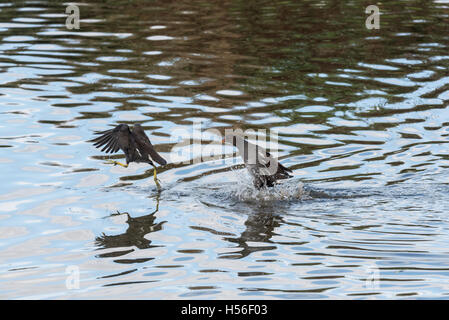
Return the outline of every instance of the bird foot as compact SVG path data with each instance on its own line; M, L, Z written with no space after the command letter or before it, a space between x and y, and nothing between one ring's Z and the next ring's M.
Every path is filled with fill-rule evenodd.
M113 216L116 216L124 214L125 213L122 213L117 210L116 213L114 213L110 214L111 218Z
M155 167L154 170L153 174L154 178L154 181L156 185L158 190L161 190L160 180L157 177L157 172Z
M155 183L156 185L158 190L161 190L161 186L159 182L161 180L157 179L156 178Z
M111 160L105 160L107 161L103 163L108 164L114 164L114 166L117 165L119 165L126 168L128 167L128 164L124 164L117 161Z

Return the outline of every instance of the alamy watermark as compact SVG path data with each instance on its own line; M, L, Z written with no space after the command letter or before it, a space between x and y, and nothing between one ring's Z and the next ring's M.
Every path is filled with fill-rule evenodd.
M240 162L237 156L241 156L247 164L254 164L259 163L267 156L265 149L269 149L269 152L274 154L278 152L278 132L265 129L251 129L243 130L239 128L231 129L233 128L225 129L224 133L217 129L209 129L203 130L201 122L197 122L192 124L191 131L184 127L175 129L171 132L170 143L173 145L170 153L170 162L180 164L190 164L209 163L220 160L227 165L232 165ZM276 171L277 162L267 163L267 169Z
M362 273L357 275L353 274L347 275L346 278L352 279L354 280L363 281L363 287L367 290L377 290L381 287L379 286L380 276L380 271L378 267L374 264L368 264L370 265L361 266L362 268Z
M368 5L370 6L366 7L365 12L366 14L370 14L367 18L365 22L365 25L368 30L376 29L380 29L380 10L378 6L374 5Z
M71 265L66 267L65 273L68 274L68 275L65 282L66 287L68 290L72 290L79 289L80 287L80 271L78 266L76 265Z
M367 265L364 270L366 275L365 284L365 288L374 290L375 289L379 289L380 272L378 267L375 265Z
M68 5L65 12L68 14L65 24L66 28L70 30L75 29L80 29L80 11L78 6L76 5Z

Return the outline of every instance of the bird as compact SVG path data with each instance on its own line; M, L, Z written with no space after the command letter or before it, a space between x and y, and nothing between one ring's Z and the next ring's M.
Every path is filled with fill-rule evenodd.
M293 177L290 173L292 173L292 170L284 166L276 159L265 149L257 145L248 142L244 137L234 133L230 134L226 134L222 140L222 143L230 144L237 147L238 151L244 162L246 167L253 179L253 183L256 189L260 190L261 188L272 187L277 183L277 180L286 179Z
M160 191L161 186L157 177L157 170L152 160L163 166L168 162L160 156L156 151L144 131L141 125L136 124L131 128L125 124L118 124L115 128L95 133L97 134L102 134L98 137L89 141L90 142L94 142L94 147L99 148L103 147L101 151L108 153L114 153L121 150L125 153L126 159L126 164L111 160L105 163L111 163L115 165L119 165L127 168L130 162L144 162L153 166L154 170L154 180L157 187Z

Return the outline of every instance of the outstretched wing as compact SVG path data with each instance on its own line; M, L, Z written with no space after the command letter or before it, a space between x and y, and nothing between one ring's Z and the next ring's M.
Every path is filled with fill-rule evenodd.
M135 153L131 149L135 149L135 144L130 138L130 134L129 127L125 124L121 124L112 129L101 132L95 133L102 135L90 141L90 142L94 142L94 146L97 148L103 147L101 151L108 153L114 153L120 150L124 151L127 156L131 153Z
M148 157L149 156L160 165L164 165L167 163L166 160L161 157L156 151L154 147L151 143L148 137L145 133L143 129L140 125L134 125L132 132L133 137L136 142L137 147L140 153L144 159L147 159Z

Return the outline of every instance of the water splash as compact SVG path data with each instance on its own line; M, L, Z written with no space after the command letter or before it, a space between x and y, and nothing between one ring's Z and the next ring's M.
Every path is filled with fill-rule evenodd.
M240 201L250 202L253 201L261 201L265 202L276 201L304 200L311 199L308 193L304 188L304 184L300 181L296 179L285 180L274 186L269 188L256 189L253 184L252 179L245 169L245 174L239 173L233 171L238 178L236 182L230 189L230 197L235 198Z

